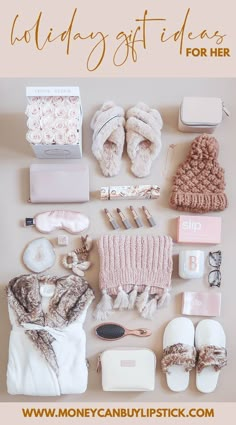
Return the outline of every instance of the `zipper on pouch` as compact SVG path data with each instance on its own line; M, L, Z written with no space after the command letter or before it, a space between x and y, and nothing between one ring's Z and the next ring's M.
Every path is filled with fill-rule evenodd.
M98 357L97 361L97 365L96 369L97 373L101 372L102 368L101 355L102 357L103 352L101 352ZM129 350L143 350L143 348L137 347L129 347ZM115 349L112 350L118 350L116 351L123 350L127 350L127 347L118 347ZM146 348L144 349L150 351L153 353L154 353L153 350ZM110 351L108 350L110 349L106 350L104 351Z
M100 353L97 360L97 364L96 371L97 373L101 372L101 367L102 369L101 362L101 354L103 353Z

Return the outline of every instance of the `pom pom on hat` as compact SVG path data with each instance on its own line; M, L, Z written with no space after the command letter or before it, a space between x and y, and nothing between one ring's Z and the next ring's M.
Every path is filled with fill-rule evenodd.
M183 211L197 213L204 213L212 211L223 211L227 206L227 198L224 192L225 186L224 173L224 169L220 167L217 159L219 151L219 144L215 138L206 134L204 134L194 139L191 145L190 151L186 159L178 168L173 180L172 193L171 192L170 204L172 208Z

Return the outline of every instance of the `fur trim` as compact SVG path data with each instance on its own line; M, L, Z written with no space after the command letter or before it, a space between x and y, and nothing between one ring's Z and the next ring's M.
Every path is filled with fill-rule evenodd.
M144 177L150 174L150 171L152 163L157 157L161 150L161 131L163 123L160 113L156 109L151 109L146 105L142 103L139 103L135 106L128 110L126 115L127 119L126 126L127 136L126 134L127 148L127 152L132 162L131 171L138 177Z
M124 123L124 111L122 107L117 106L112 102L106 102L99 111L96 112L91 122L91 127L94 132L93 137L92 151L94 155L99 162L102 171L105 176L114 176L119 173L121 164L121 159L123 151L125 138Z
M223 367L227 365L227 350L223 347L212 345L207 346L205 345L206 346L201 346L201 347L197 354L198 354L197 365L197 373L200 373L205 367L209 367L209 366L213 367L215 371L220 371Z
M163 372L168 373L169 373L169 368L174 365L179 365L183 366L186 372L188 372L192 370L195 366L196 362L196 351L195 347L190 346L186 344L179 343L166 347L163 351L163 356L161 362L161 368Z
M13 309L17 321L19 325L28 324L33 324L45 327L46 326L53 328L62 329L75 321L90 304L94 298L93 291L87 282L80 277L72 275L60 278L54 277L50 278L46 276L28 275L22 275L11 280L8 285L7 292L9 306ZM52 344L55 338L45 330L25 330L26 333L36 347L40 351L57 375L58 375L58 366L56 357ZM42 307L42 301L40 293L40 284L43 282L55 284L55 292L50 301L47 314L44 313Z

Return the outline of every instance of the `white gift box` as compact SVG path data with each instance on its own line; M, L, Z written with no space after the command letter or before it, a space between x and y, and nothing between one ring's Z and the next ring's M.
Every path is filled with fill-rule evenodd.
M184 97L180 107L179 114L178 129L183 132L209 133L213 133L217 126L222 122L223 116L223 111L229 116L228 112L224 106L222 99L215 97Z
M79 87L26 87L26 93L28 104L26 110L28 132L27 130L26 138L30 144L37 158L44 159L78 159L82 158L82 128L83 114Z

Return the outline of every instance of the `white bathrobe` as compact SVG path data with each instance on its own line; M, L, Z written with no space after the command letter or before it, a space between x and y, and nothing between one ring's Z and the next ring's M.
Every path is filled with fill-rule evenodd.
M86 391L87 385L88 373L86 355L86 337L83 326L89 304L88 304L80 316L72 323L62 329L49 328L29 323L21 325L17 323L14 310L9 306L9 315L12 327L9 344L9 358L7 370L7 385L8 393L13 395L20 394L34 396L58 396L64 394L79 394ZM51 334L55 339L52 344L56 357L59 371L58 376L40 351L33 343L25 331L26 330L44 330Z

